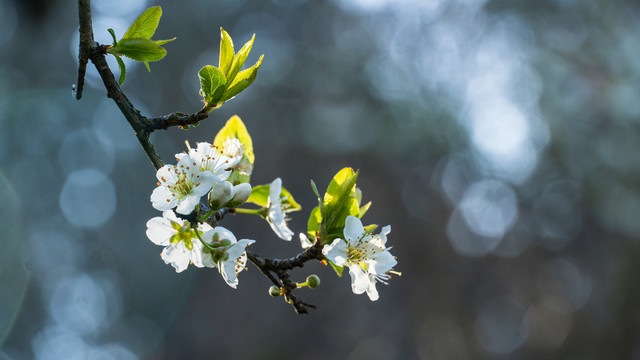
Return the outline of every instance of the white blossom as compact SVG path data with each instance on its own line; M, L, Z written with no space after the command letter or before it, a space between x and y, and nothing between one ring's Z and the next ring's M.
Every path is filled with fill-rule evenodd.
M396 259L385 246L386 242L386 235L390 233L391 227L386 225L378 235L367 234L359 218L352 216L348 216L345 223L344 234L345 239L336 239L330 244L324 246L323 251L324 256L336 265L349 267L349 271L352 282L352 291L356 294L366 293L372 302L379 298L375 282L381 282L385 284L390 277L388 274L397 263Z
M277 236L284 240L290 241L294 234L287 226L285 214L283 210L281 197L282 195L282 182L280 178L277 178L270 184L268 200L268 210L266 219Z
M190 148L188 154L178 154L178 159L187 156L191 157L196 163L201 172L210 172L213 176L214 183L218 183L227 180L231 172L229 169L238 164L242 157L242 153L236 156L230 157L220 153L217 147L207 142L200 142L195 149Z
M175 208L177 213L186 215L191 213L200 202L200 198L210 190L216 179L208 172L200 172L196 161L188 155L184 154L180 158L177 165L166 165L159 169L156 174L158 181L158 186L153 192L151 196L151 201L154 208L161 211L169 210Z
M255 240L245 239L237 240L233 233L224 227L218 226L202 234L202 239L217 251L213 251L206 247L202 247L202 264L207 267L216 267L219 271L226 283L233 288L237 288L238 282L238 274L245 268L247 257L245 250L247 246L255 242Z
M202 244L195 233L195 229L191 228L189 222L178 218L172 210L163 211L163 217L155 217L149 220L146 225L147 229L146 233L148 237L155 245L165 246L160 256L166 264L169 264L175 268L176 272L181 272L185 270L191 262L195 267L203 267L202 256ZM197 230L201 233L211 230L211 226L205 223L198 224Z

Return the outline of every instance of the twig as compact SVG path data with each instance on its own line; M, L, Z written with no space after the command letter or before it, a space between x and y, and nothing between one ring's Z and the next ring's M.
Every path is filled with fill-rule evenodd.
M145 117L130 101L121 89L109 67L105 58L107 46L98 44L94 39L91 16L90 0L78 0L78 5L80 29L79 60L78 77L76 92L76 98L81 99L88 60L93 63L101 78L107 91L107 96L114 101L134 131L143 149L156 170L165 165L150 141L150 134L156 130L163 130L173 126L182 126L193 125L208 117L205 108L194 114L173 113L168 115L152 118ZM291 281L288 271L296 267L303 267L306 262L312 260L323 260L322 245L318 242L295 257L281 260L263 258L247 250L247 257L273 284L281 288L285 299L292 304L296 312L300 314L307 313L307 308L316 309L314 305L301 301L291 293L297 288L297 284ZM221 209L206 221L215 228L227 213L234 213L234 209ZM198 223L196 213L183 217L194 223ZM202 210L204 215L208 209L203 205Z

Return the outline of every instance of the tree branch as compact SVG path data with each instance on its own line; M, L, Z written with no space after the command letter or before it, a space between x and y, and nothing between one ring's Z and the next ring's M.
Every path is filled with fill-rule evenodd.
M109 67L105 58L108 45L100 45L94 40L91 15L90 0L78 0L80 31L79 58L78 78L76 92L76 98L81 99L86 71L86 67L89 60L93 63L101 78L107 92L107 96L114 101L134 131L144 151L156 170L165 165L149 139L151 133L156 130L164 130L174 126L182 126L193 125L208 117L206 107L194 114L175 113L150 119L142 115L124 94ZM303 267L306 262L312 260L323 260L322 245L318 242L293 258L280 260L263 258L249 251L245 251L249 260L275 285L281 288L286 301L292 304L296 312L300 314L307 313L307 308L316 309L314 305L301 301L291 293L298 287L296 283L291 281L288 271L297 267ZM215 227L224 216L229 213L235 213L234 209L222 209L209 218L206 222ZM196 225L198 215L206 214L208 208L202 203L201 214L192 213L184 218Z

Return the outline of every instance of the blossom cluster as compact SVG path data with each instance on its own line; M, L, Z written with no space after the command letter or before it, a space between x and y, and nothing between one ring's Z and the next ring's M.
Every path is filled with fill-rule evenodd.
M207 205L213 211L226 207L233 207L245 202L251 194L251 185L247 183L235 185L227 181L233 169L241 160L243 156L242 145L238 139L232 138L224 142L224 146L220 149L206 142L198 143L195 149L190 148L189 152L176 155L177 164L164 166L157 171L158 186L153 192L150 199L153 207L163 212L163 217L155 217L147 222L147 236L153 243L165 247L160 256L164 262L174 267L177 273L186 270L189 264L199 267L217 268L227 284L235 288L238 283L237 274L243 270L247 259L245 249L255 240L243 239L238 241L232 232L220 226L213 227L203 221L193 224L176 214L188 215L198 209L203 196L207 195Z
M225 208L235 208L249 200L252 189L250 183L242 183L234 185L228 180L233 170L241 167L241 161L244 155L243 145L236 137L225 140L221 149L207 142L198 143L196 149L190 148L188 153L176 154L177 164L164 166L157 171L158 186L154 190L150 198L153 208L164 212L162 217L155 217L147 222L147 236L156 245L164 246L161 256L165 263L174 267L177 273L187 269L189 264L199 267L217 268L229 286L236 288L238 283L237 274L243 270L247 260L246 247L256 241L247 239L237 240L232 232L221 226L212 227L202 219L196 225L184 219L195 211L197 216L202 198L206 195L206 204L212 212ZM285 214L286 205L282 203L282 181L278 177L269 186L269 194L266 207L260 213L267 221L277 236L289 241L294 233L287 226Z

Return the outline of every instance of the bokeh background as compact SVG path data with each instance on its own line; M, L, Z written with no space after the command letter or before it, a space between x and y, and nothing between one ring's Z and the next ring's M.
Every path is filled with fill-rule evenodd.
M75 1L0 1L0 359L191 359L220 357L242 359L640 359L640 135L640 9L635 2L619 0L546 0L523 2L492 0L277 0L93 1L95 37L101 43L111 43L107 28L112 27L120 37L132 21L148 6L161 5L165 11L155 38L176 37L163 61L151 64L152 73L131 62L124 89L137 107L150 117L175 111L194 112L201 108L197 71L205 64L217 64L220 25L230 32L238 48L256 32L256 42L247 64L266 54L256 83L193 130L172 129L155 133L152 139L165 161L184 150L184 142L209 141L232 114L240 115L252 134L257 158L252 184L266 184L279 176L304 209L291 215L290 227L297 233L305 230L307 216L315 204L308 180L312 179L324 190L332 176L345 165L360 169L359 188L373 205L364 223L392 224L389 242L403 276L393 278L389 286L378 285L381 297L377 303L351 293L348 276L338 279L330 269L314 263L293 274L301 281L311 272L320 275L323 284L316 290L301 289L298 295L319 307L308 316L297 316L288 304L267 295L268 282L253 266L241 274L239 290L229 289L217 272L192 268L178 275L158 257L161 250L145 237L145 221L157 215L148 198L155 185L155 172L114 103L107 98L95 71L90 69L83 99L76 102L71 89L76 80L78 33ZM252 250L266 257L288 257L300 252L299 243L278 240L264 221L241 215L226 218L223 224L241 238L258 239Z

